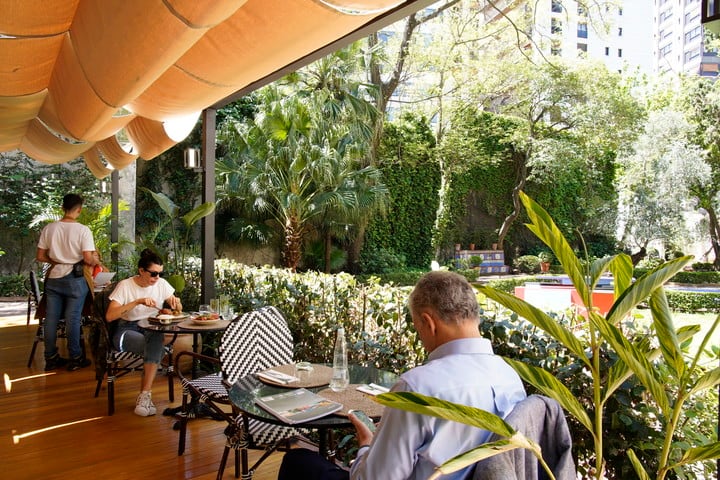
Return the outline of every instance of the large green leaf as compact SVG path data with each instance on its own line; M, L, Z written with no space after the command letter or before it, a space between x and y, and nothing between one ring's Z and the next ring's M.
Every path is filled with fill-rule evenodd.
M376 396L375 401L386 406L425 415L451 420L481 428L505 437L510 437L516 432L513 428L498 416L484 410L451 402L412 392L390 392Z
M632 284L633 276L633 269L632 260L627 254L619 254L609 258L608 268L613 275L614 293L616 299Z
M160 207L170 218L174 218L177 216L179 207L171 200L168 196L161 192L153 192L145 187L141 187L146 191L154 198Z
M540 446L531 440L527 438L520 432L516 432L512 437L492 442L488 442L452 458L436 468L435 472L427 480L433 480L450 473L457 471L487 458L519 448L525 448L531 451L536 458L542 463L550 479L555 478L551 471L547 466L542 458Z
M532 366L516 360L505 358L503 359L512 366L522 379L536 387L545 395L558 401L564 409L576 418L592 433L594 431L591 419L578 400L569 390L568 388L548 372L540 368Z
M507 293L483 286L479 286L477 289L489 298L501 304L546 332L564 345L580 359L588 365L591 365L581 342L567 329L541 310L533 306L527 302Z
M663 285L686 265L693 257L691 256L684 256L662 264L639 278L626 289L615 302L606 316L607 320L615 326L640 303L649 297L653 291Z
M198 206L183 216L182 220L186 226L190 227L196 223L199 220L211 214L215 211L215 202L207 202Z
M580 263L566 239L547 212L523 192L520 192L520 197L526 208L531 223L526 225L535 235L549 247L571 280L586 307L591 306L591 295Z
M639 479L640 480L650 480L650 478L644 467L632 449L628 449L627 454Z
M604 394L603 401L607 400L622 384L626 380L633 375L632 369L631 371L622 359L618 359L608 371L608 377L606 389ZM650 337L644 337L638 346L639 351L647 352L646 357L651 363L660 356L661 352L659 348L649 350L650 341ZM682 342L693 337L700 329L696 324L679 328L677 335L678 340Z
M610 344L617 354L628 366L635 374L638 379L653 396L655 400L662 410L666 414L670 411L669 402L664 387L663 383L658 380L655 370L643 353L630 343L620 330L598 314L590 312L589 317L591 321L606 341Z
M674 326L670 310L665 293L663 288L659 288L652 292L649 302L649 305L651 310L655 329L665 361L678 379L684 375L686 366Z
M698 362L704 353L705 349L707 345L711 340L714 333L720 323L720 315L718 315L713 323L706 333L701 343L693 360L691 365L690 370L693 371Z
M709 388L712 388L720 383L720 367L717 368L705 373L695 384L690 391L690 394L693 394Z
M715 459L720 458L720 442L715 442L710 444L691 448L685 452L683 456L679 462L671 467L673 468L685 464Z

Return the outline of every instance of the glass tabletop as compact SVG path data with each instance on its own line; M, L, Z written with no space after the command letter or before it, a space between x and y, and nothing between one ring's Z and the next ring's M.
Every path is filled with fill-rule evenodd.
M280 425L286 424L256 404L255 398L281 393L289 389L264 383L253 374L242 378L233 384L229 391L230 400L233 405L251 417L265 422ZM375 383L389 388L397 381L398 376L391 372L375 368L356 365L349 365L350 384L364 384ZM298 427L319 428L329 428L349 426L350 422L346 415L338 415L334 414L294 426ZM309 388L309 390L317 392L328 387L326 385L316 388ZM351 405L345 405L346 410L354 407Z

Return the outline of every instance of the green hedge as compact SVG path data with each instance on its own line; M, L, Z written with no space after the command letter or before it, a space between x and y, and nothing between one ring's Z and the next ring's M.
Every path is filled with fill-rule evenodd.
M705 312L720 312L720 293L706 292L692 292L672 290L666 290L666 294L670 308L674 311L686 313Z
M670 282L696 285L701 284L720 284L720 272L714 271L684 271L678 273L673 277L671 278ZM635 268L634 273L635 279L647 273L648 269L640 268Z
M6 276L0 276L0 297L23 296L27 295L26 282L26 277L22 275L10 275Z
M424 359L424 351L415 333L406 308L407 298L411 289L381 283L377 277L372 277L360 284L354 276L344 273L332 275L316 272L294 273L286 269L271 267L250 267L227 260L217 260L215 264L217 295L228 295L236 312L241 313L266 305L274 305L282 311L294 337L294 358L314 362L331 362L335 333L339 326L344 326L349 346L349 360L354 363L379 367L399 373L413 367Z

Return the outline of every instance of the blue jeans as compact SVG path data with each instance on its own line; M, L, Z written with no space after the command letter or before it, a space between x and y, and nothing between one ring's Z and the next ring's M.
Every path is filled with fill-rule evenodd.
M159 364L164 354L164 335L162 332L146 331L141 331L136 321L127 321L120 319L113 337L113 343L116 349L120 351L132 352L137 355L142 355L145 362Z
M71 273L61 278L50 278L45 280L45 295L47 300L46 315L44 321L44 338L45 350L44 355L47 360L58 353L56 344L58 321L65 318L68 350L71 358L78 358L82 356L82 350L80 344L82 310L89 291L88 285L84 277L75 277Z

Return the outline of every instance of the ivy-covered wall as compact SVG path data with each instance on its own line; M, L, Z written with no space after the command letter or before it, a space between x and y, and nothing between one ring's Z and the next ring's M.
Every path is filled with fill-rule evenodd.
M380 153L379 167L383 173L383 179L390 192L390 204L386 216L377 216L370 224L366 233L365 249L387 249L404 256L408 267L427 269L434 256L431 243L437 208L440 177L439 167L433 158L435 141L427 121L423 118L412 116L408 114L395 123L391 123L386 126Z

